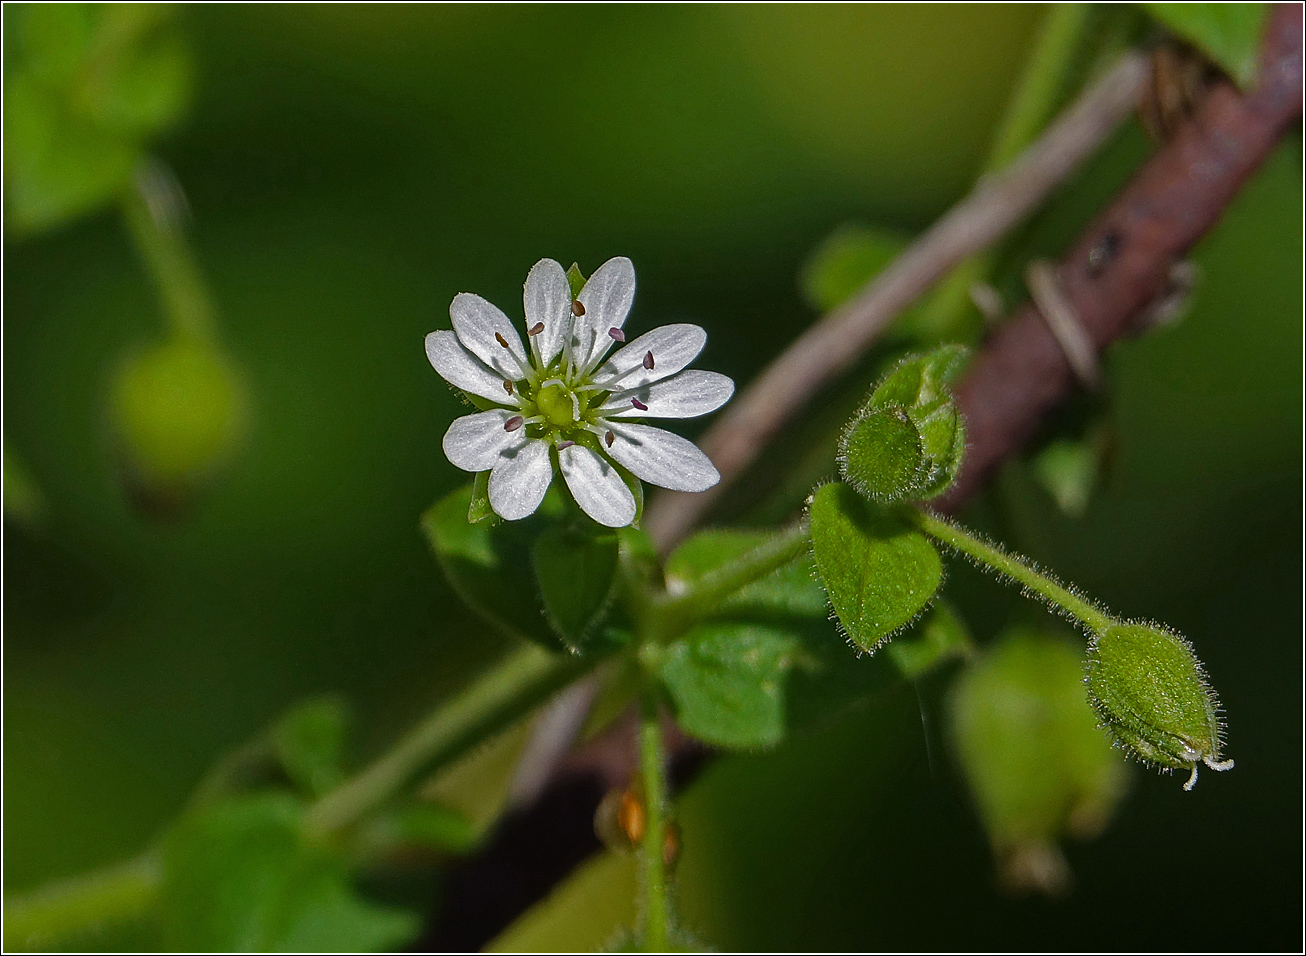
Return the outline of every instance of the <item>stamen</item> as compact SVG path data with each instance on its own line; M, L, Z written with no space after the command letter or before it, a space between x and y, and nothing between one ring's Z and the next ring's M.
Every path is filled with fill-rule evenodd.
M623 330L619 328L613 327L608 330L609 336L615 341L623 343L627 340Z
M579 400L574 391L568 393L571 399L573 411L573 421L579 421L581 416Z
M508 343L501 333L495 331L494 336L498 342L503 348L508 349L510 348Z
M578 317L584 316L586 314L586 310L583 304L578 300L573 300L571 307L573 314Z
M509 380L504 379L502 384L506 392L510 395L512 395L514 391L513 383Z
M536 324L527 330L528 337L537 335L543 331L545 326L543 322L537 322Z
M509 418L504 424L504 430L508 432L512 432L522 427L525 421L523 417L519 415Z
M653 370L655 366L653 354L650 350L644 357L642 364L645 369L649 370Z
M614 444L615 440L615 436L613 432L609 430L605 433L604 439L606 446L610 448Z
M564 440L566 441L559 442L556 446L559 451L569 447L575 446L576 442L571 440Z
M648 406L642 402L637 398L631 397L631 403L637 410L646 411L648 410Z

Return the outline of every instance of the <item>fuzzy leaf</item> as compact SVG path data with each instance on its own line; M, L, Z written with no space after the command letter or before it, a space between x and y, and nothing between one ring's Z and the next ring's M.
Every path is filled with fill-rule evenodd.
M685 731L713 745L735 749L772 746L784 736L785 726L783 683L797 647L797 640L783 631L759 625L714 623L698 626L657 654L657 671L674 702L678 722Z
M308 843L301 835L301 807L292 797L280 794L262 794L225 800L185 816L168 835L164 849L163 919L166 942L177 951L377 951L408 943L421 925L415 914L378 907L356 896L342 861L325 849Z
M547 496L538 515L522 521L469 523L467 519L474 489L471 482L440 500L422 515L422 528L450 585L469 607L509 633L529 638L551 650L562 650L564 646L540 613L531 549L542 527L558 509L558 498Z
M1144 3L1145 7L1150 14L1182 39L1198 47L1242 87L1248 88L1254 79L1261 35L1268 4L1264 3Z
M821 487L813 497L810 509L813 550L818 570L832 606L849 639L862 650L872 651L911 621L930 603L943 578L942 560L932 542L890 510L867 504L848 485L833 483Z
M746 586L725 600L716 612L723 616L769 619L780 617L824 618L828 611L824 594L815 580L812 556L804 554L772 573ZM741 557L766 542L770 536L765 532L739 531L707 531L699 533L680 545L667 560L665 571L668 586L673 592L690 587L704 576Z
M580 650L607 607L612 593L618 559L618 536L612 531L593 531L572 526L556 525L545 530L534 544L533 555L536 577L549 621L570 649Z

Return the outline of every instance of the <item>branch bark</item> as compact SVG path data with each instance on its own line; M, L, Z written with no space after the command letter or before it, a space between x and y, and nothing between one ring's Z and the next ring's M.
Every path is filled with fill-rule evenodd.
M1217 83L1193 121L1180 127L1173 138L1145 164L1109 206L1087 227L1056 270L1063 298L1098 351L1130 332L1132 319L1166 290L1172 268L1216 223L1241 186L1263 164L1286 130L1302 112L1302 6L1294 3L1276 5L1268 19L1256 87L1243 96L1228 82ZM943 512L955 512L969 500L1000 464L1034 437L1046 416L1077 384L1070 364L1039 309L1030 302L997 331L975 358L957 392L968 430L968 448L958 482L938 505Z

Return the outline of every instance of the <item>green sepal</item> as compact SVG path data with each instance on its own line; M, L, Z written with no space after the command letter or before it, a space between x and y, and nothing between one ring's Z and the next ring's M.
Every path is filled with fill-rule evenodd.
M571 650L581 652L610 603L616 578L619 544L617 533L588 524L558 524L546 529L535 542L532 553L536 577L548 622Z
M329 847L307 840L302 831L303 806L287 794L263 793L227 799L192 811L180 819L164 840L161 915L165 945L173 951L380 951L410 943L422 924L416 914L380 907L361 898L351 884L345 860Z
M587 282L587 278L581 271L577 263L574 262L566 271L566 276L568 280L572 297L573 299L577 298Z
M1089 699L1105 726L1125 750L1147 764L1169 769L1190 769L1195 775L1197 763L1203 762L1215 769L1228 769L1220 760L1223 726L1216 697L1189 643L1178 635L1153 624L1128 622L1114 625L1093 636L1088 648L1087 679Z
M894 509L876 506L862 500L848 484L830 483L816 490L809 508L813 551L818 572L832 607L848 639L860 649L871 652L912 622L931 602L943 579L943 562L933 543Z
M1255 78L1258 55L1268 3L1143 3L1144 9L1182 39L1197 47L1217 64L1244 89L1249 88Z
M488 484L490 472L478 472L473 479L471 496L467 516L468 522L473 524L488 520L499 521L498 517L491 507L488 497Z
M865 410L851 421L841 437L838 460L841 474L860 494L877 501L891 502L920 497L917 493L924 485L926 466L921 434L905 409L897 404Z
M510 634L530 639L551 650L565 650L565 646L540 613L539 592L535 579L532 547L542 530L561 516L561 500L552 488L535 516L519 521L483 521L473 524L468 521L474 483L468 483L437 502L422 515L421 526L450 586L472 610Z
M645 654L666 688L674 706L680 728L711 745L735 749L748 749L772 746L785 736L784 680L798 650L798 641L783 630L752 624L714 623L699 625L666 647L648 646Z

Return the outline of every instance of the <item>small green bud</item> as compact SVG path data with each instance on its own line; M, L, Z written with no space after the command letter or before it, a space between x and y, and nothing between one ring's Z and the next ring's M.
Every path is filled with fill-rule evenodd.
M951 345L902 359L881 381L841 437L839 460L842 477L866 497L883 502L930 499L944 492L955 480L965 448L965 427L949 390L949 383L962 371L968 352L963 347Z
M1147 764L1170 769L1188 769L1192 772L1183 789L1192 790L1200 762L1217 771L1232 769L1233 760L1219 760L1223 728L1217 699L1188 641L1155 625L1127 622L1109 627L1090 642L1086 679L1090 701L1104 724L1123 748Z
M152 499L181 501L228 456L244 427L245 391L233 369L213 344L175 338L128 358L119 368L112 384L112 418L133 478Z

